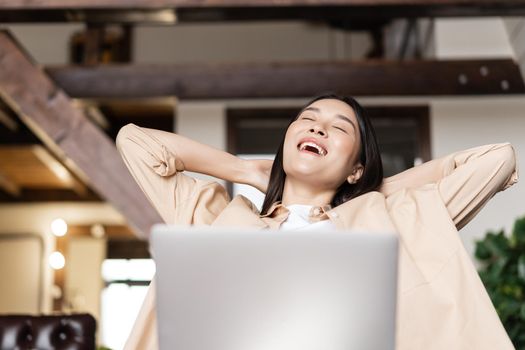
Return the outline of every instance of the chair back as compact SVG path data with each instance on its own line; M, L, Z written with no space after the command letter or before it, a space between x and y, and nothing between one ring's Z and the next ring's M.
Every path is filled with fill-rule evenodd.
M70 315L44 315L40 316L24 315L0 315L0 349L46 349L91 350L95 350L95 340L96 322L92 315L86 314L72 314Z

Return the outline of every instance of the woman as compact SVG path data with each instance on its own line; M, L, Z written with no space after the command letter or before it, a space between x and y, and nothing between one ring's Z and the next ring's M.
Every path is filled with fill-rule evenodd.
M234 156L171 133L129 125L122 128L117 138L117 146L134 178L166 223L284 229L336 228L375 231L396 231L400 236L397 333L396 348L400 350L443 349L514 349L470 260L461 243L457 230L466 224L496 192L505 189L517 181L517 175L514 151L509 144L487 145L456 153L428 162L382 181L382 167L374 132L360 105L352 98L327 94L316 97L305 106L291 122L274 161L244 161ZM155 317L152 288L150 289L125 349L156 349ZM230 201L223 187L216 183L194 179L181 174L185 170L199 172L234 182L249 184L267 193L261 213L245 197L237 196Z

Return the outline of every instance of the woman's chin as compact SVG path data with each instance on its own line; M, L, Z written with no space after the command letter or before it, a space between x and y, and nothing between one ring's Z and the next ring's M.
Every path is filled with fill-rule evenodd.
M316 166L311 165L313 164L306 164L303 162L298 162L290 167L285 167L285 171L287 176L291 176L298 179L305 178L305 179L317 176L318 177L322 167Z
M320 174L320 169L314 169L308 168L306 169L295 169L287 174L287 178L295 179L293 180L318 187L326 188L328 183L334 182L328 179L324 179Z

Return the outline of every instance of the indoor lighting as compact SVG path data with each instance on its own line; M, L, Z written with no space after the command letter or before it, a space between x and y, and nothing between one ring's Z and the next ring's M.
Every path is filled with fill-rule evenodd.
M56 218L58 219L53 220L51 224L51 230L54 235L58 237L64 236L67 232L68 227L66 222L62 219L60 218Z
M56 270L63 268L65 265L65 259L62 253L55 251L49 256L49 263L52 268Z

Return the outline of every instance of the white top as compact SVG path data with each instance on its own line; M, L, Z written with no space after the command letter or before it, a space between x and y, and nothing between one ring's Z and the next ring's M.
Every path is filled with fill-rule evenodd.
M280 225L280 230L295 231L325 230L335 230L336 228L332 221L328 220L324 220L315 222L310 222L309 217L310 212L313 206L307 205L294 204L285 207L289 210L289 215L287 219Z

